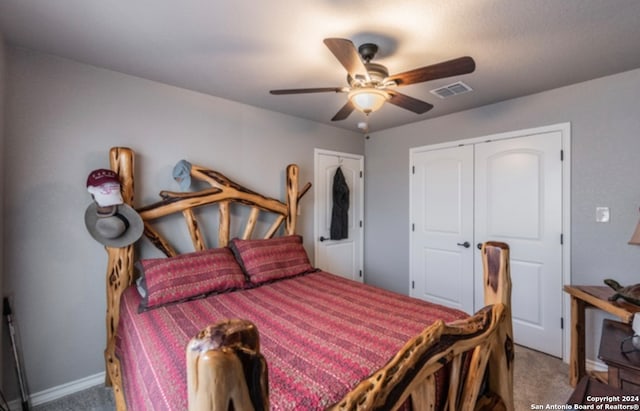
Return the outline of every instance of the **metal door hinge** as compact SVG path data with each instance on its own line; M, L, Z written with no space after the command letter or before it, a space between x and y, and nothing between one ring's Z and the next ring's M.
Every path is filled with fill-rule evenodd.
M362 277L363 275L362 270L359 270L359 277Z
M415 223L412 223L412 231L415 231Z
M560 244L563 245L563 234L561 234L560 237Z
M412 174L415 174L415 166L412 166Z
M364 177L363 176L363 173L362 169L359 173L360 178Z
M363 227L363 222L361 219L359 222L359 227Z
M563 329L564 329L564 319L562 316L560 319L560 328Z
M412 281L411 284L411 288L414 289L415 289L415 281Z
M562 150L560 150L560 160L563 161L564 161L564 151Z

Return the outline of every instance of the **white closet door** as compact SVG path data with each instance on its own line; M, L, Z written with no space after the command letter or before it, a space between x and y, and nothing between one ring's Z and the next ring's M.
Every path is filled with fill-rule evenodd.
M416 153L414 157L411 188L412 242L411 256L412 286L410 294L415 297L466 311L471 314L473 310L473 249L473 146L464 146Z
M561 328L562 306L562 185L561 136L558 131L485 143L476 145L475 202L475 234L477 243L489 240L506 242L510 246L514 334L516 341L532 348L557 356L562 356L562 333ZM482 306L482 290L481 275L476 276L476 310ZM479 267L479 257L476 261Z
M483 306L482 265L477 244L487 241L501 241L507 243L511 249L512 305L515 342L555 356L562 357L562 315L563 247L561 243L563 210L563 173L561 157L562 137L560 130L530 134L518 137L439 149L412 152L412 172L410 185L411 245L411 296L461 309L471 314ZM464 242L469 242L472 246L465 249Z

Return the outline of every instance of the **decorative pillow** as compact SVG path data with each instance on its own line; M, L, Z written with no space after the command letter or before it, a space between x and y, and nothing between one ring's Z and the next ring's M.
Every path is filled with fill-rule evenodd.
M243 287L246 282L246 278L229 248L217 248L177 256L169 258L143 259L135 263L143 279L138 284L138 288L142 287L144 292L140 292L142 299L139 309L141 311L160 306L165 304L197 298L213 292L220 292Z
M252 284L258 284L277 279L289 277L312 271L313 269L310 263L306 252L302 244L302 237L298 235L287 236L269 239L248 240L234 239L230 241L230 247Z

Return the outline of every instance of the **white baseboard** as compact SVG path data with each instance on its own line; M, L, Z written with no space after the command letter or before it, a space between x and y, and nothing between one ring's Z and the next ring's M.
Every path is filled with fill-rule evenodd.
M63 397L98 385L104 384L105 380L105 372L100 373L54 387L29 395L31 406L37 406ZM21 399L17 399L9 402L10 411L21 411Z
M585 364L585 368L590 371L602 371L606 372L608 369L607 365L603 362L599 360L586 359Z

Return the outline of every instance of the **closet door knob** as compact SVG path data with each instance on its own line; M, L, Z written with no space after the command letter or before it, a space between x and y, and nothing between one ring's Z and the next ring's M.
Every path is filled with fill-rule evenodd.
M478 243L477 246L478 250L481 250L482 248L482 243Z
M457 243L458 246L461 246L465 248L469 248L470 247L470 243L467 241L463 242L465 243Z
M322 236L318 239L322 242L326 241L324 240L329 240L329 238L324 238L326 237Z

